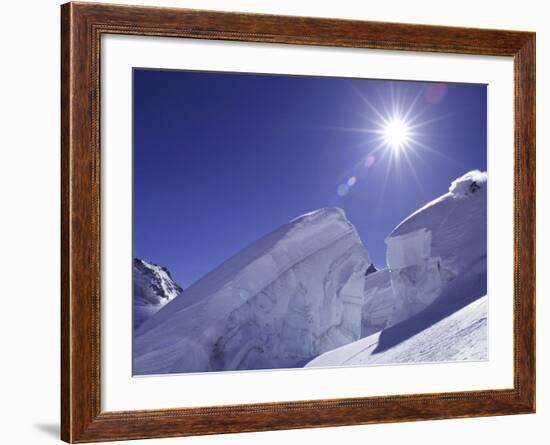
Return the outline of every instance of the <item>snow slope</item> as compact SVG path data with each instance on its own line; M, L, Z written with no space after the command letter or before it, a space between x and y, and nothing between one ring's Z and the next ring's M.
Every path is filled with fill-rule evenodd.
M361 332L365 272L372 263L353 225L347 220L343 211L336 208L326 208L299 217L257 241L224 263L185 291L182 298L175 299L142 324L134 335L134 374L152 374L291 367L301 366L320 354L360 338Z
M326 353L309 362L305 367L322 367L364 365L406 363L417 363L459 361L487 360L487 297L482 297L407 339L390 349L379 351L380 342L383 338L384 332L379 332L355 342Z
M376 271L353 225L347 220L343 211L336 208L321 209L299 217L257 241L221 265L185 291L184 298L173 299L138 326L134 333L134 375L248 369L300 367L322 354L348 344L351 349L364 346L363 336L369 341L368 361L418 361L435 359L475 359L485 354L486 344L484 330L486 305L470 305L487 294L487 173L472 171L452 182L448 192L415 212L398 225L387 238L387 268ZM439 350L437 344L427 350L422 344L440 340L427 338L426 332L438 335L447 352ZM463 322L466 326L455 333L451 330ZM465 307L477 308L473 316Z
M183 290L172 278L169 271L164 267L135 258L133 265L133 286L134 308L134 329L140 326L144 320L148 318L155 313L164 305L179 295Z
M433 201L411 215L398 225L387 238L387 262L396 303L388 325L394 325L420 312L437 300L452 292L457 286L461 286L462 294L455 297L465 303L486 294L487 231L487 174L477 171L471 171L452 183L448 193Z
M368 335L378 329L383 329L377 333L324 355L312 361L310 366L330 366L344 364L388 363L482 359L486 357L487 267L487 174L473 170L453 182L448 192L412 214L397 226L387 238L387 257L388 269L367 276L365 284L366 301L363 310L363 336Z

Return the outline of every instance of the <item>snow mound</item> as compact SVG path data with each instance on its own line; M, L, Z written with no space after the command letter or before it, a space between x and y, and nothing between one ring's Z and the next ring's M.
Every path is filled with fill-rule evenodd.
M467 173L461 177L453 181L448 191L456 197L465 197L471 195L475 193L480 189L486 187L487 181L487 172L481 172L478 170L474 170Z
M361 312L364 301L364 280L366 271L372 263L355 229L340 208L325 208L299 217L257 241L224 263L185 291L184 297L173 300L141 325L134 335L134 374L150 374L292 367L302 366L317 355L358 339L361 334Z
M146 319L155 313L164 305L179 295L183 290L172 278L169 271L165 268L156 264L147 262L141 259L135 258L133 265L133 286L134 308L134 330Z
M465 304L486 294L487 214L487 174L477 171L471 171L452 183L449 192L433 201L414 213L399 224L387 238L387 260L394 297L395 304L388 326L394 325L420 312L439 299L455 298ZM455 294L456 287L461 287L461 294Z
M487 360L487 296L473 302L389 349L380 351L380 343L383 339L384 332L380 332L324 354L309 362L305 367L323 367L365 365L406 363L416 363Z

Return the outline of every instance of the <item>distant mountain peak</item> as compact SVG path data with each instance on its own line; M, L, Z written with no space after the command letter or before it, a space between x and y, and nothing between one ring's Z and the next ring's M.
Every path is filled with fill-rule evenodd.
M134 258L133 267L133 287L134 309L134 327L138 326L147 318L158 311L164 305L178 296L183 290L174 280L167 268L138 258Z

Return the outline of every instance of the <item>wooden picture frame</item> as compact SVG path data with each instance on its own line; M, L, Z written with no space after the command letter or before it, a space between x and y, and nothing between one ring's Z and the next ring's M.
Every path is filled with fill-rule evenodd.
M61 7L61 111L61 198L61 438L70 443L314 427L530 413L535 412L535 33L522 32L295 17L84 3L67 3ZM513 57L515 77L514 307L514 389L324 400L121 412L101 411L100 270L100 70L101 38L102 34L116 34L284 43L344 47L505 56Z

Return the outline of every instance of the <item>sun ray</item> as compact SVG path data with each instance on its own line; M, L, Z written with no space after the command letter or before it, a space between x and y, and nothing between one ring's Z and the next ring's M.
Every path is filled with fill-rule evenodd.
M419 99L422 95L425 89L421 88L418 92L413 100L410 104L407 110L404 114L403 118L408 121L411 113L415 107Z
M365 127L332 127L333 130L354 132L365 135L364 141L359 146L366 145L370 147L367 154L350 170L357 171L362 162L368 169L373 164L365 165L368 158L376 159L376 169L380 169L380 188L378 192L378 209L383 201L390 177L392 181L408 177L415 182L423 194L425 193L417 167L421 165L424 170L427 165L426 155L434 155L452 162L458 162L425 142L430 134L428 127L437 122L448 118L453 113L436 116L425 116L432 108L420 104L426 88L421 84L414 94L409 94L407 90L402 89L400 82L389 82L384 94L379 88L372 92L374 96L374 102L350 81L349 86L366 107L359 115L364 121ZM351 173L355 179L352 186L365 175L348 172L347 179Z
M391 170L393 161L393 156L389 155L389 158L387 162L386 169L384 174L382 186L379 194L377 207L376 208L376 212L379 213L381 208L384 201L384 197L388 179L390 175Z
M421 128L434 123L448 118L452 114L448 113L450 114L441 115L437 117L428 120L422 121L416 124L412 124L411 126L411 130L414 130L418 128Z
M422 142L415 138L411 138L411 144L414 146L418 147L423 150L429 152L429 153L440 157L448 161L452 162L456 162L456 160L451 157L446 155L440 151L435 149L432 147Z
M371 102L354 86L352 82L348 82L351 87L356 93L371 110L372 111L383 121L386 119Z
M411 160L407 151L403 152L403 155L416 182L423 195L425 195L426 194L419 177L414 166L414 165ZM412 153L415 150L411 150Z

